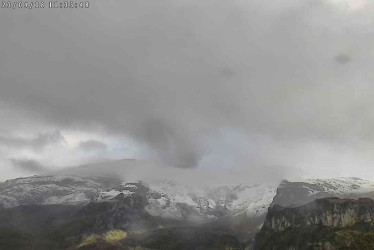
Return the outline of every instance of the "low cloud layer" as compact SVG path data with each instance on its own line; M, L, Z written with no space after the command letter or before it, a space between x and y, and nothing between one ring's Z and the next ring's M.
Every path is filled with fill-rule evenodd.
M310 168L320 169L328 173L353 174L352 165L366 171L373 162L374 88L372 83L374 76L372 68L374 61L373 2L364 0L270 1L219 0L197 1L193 0L129 1L109 1L92 3L90 9L73 11L57 10L3 10L0 19L2 38L0 49L0 98L3 116L10 116L5 110L9 107L26 116L13 114L5 129L21 132L26 129L18 121L35 123L41 126L80 131L101 132L110 136L126 136L140 144L140 157L160 160L169 165L184 168L201 167L244 168L279 176L299 168L301 172L313 172ZM80 146L89 150L106 146L87 142ZM29 144L42 145L47 138ZM9 145L25 142L9 141Z
M41 133L31 138L27 138L18 136L6 135L0 135L0 145L2 146L13 147L18 149L23 148L29 148L35 150L33 151L38 151L44 149L46 146L55 144L64 143L64 138L59 131L54 131L56 132L48 133Z
M87 140L89 141L84 141L79 144L79 147L84 150L91 151L100 150L98 151L106 150L107 146L106 144L99 141L93 140Z
M11 159L13 166L22 170L30 173L39 174L46 173L48 170L49 169L43 166L38 162L34 160L24 159Z

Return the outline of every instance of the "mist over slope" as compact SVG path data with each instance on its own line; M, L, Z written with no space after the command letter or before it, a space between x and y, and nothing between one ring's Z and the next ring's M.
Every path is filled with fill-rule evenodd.
M201 169L192 168L185 169L175 168L161 162L153 161L129 159L123 159L125 160L105 161L100 163L81 165L83 166L75 166L56 171L51 171L45 174L56 175L73 175L85 177L105 177L118 178L123 181L132 182L136 182L140 180L145 182L162 181L172 181L181 184L187 184L192 186L215 185L225 184L230 185L236 185L245 183L250 184L258 184L265 183L271 185L278 185L281 179L277 178L269 179L265 181L261 176L256 179L256 173L252 172L251 169L246 170L240 169L218 169L214 170L201 168Z

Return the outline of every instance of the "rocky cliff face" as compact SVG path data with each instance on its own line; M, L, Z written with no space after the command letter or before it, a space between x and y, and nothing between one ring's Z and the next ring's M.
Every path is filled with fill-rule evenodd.
M374 239L372 233L374 221L374 200L366 198L361 198L357 200L351 199L329 198L322 198L302 206L287 208L277 205L270 208L263 226L261 230L256 237L256 248L261 250L264 249L318 249L373 249ZM344 244L349 248L339 248Z
M364 222L374 222L374 200L363 198L357 200L333 198L325 198L323 199L318 199L304 206L293 208L285 208L276 205L270 209L267 216L263 227L279 232L289 229L293 229L307 225L318 225L335 228L341 228L354 225L355 223Z

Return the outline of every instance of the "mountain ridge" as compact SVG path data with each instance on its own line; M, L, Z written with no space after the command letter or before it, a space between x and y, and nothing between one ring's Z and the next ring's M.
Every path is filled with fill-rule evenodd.
M302 250L306 249L325 250L351 249L352 250L369 250L373 249L374 243L374 200L369 198L349 199L343 199L336 197L325 198L317 199L305 205L294 207L284 207L277 205L270 207L262 228L256 235L255 242L255 249L261 250L265 249L280 250Z
M374 182L355 178L309 179L284 180L277 186L264 183L256 185L248 183L231 184L191 183L179 183L166 178L131 182L122 176L116 178L108 177L86 176L82 175L50 175L19 178L0 183L0 214L18 214L26 219L21 224L16 217L9 216L15 221L10 229L5 223L5 230L18 228L22 231L10 231L29 240L29 233L33 233L33 226L25 227L20 225L31 223L42 215L34 211L39 208L47 214L54 214L49 210L54 207L60 211L67 224L47 216L56 235L40 234L43 240L47 237L57 237L59 244L73 246L84 245L92 239L101 247L112 244L105 241L106 234L128 236L121 240L122 246L114 249L128 249L127 246L139 244L143 246L162 246L162 249L183 249L191 238L182 236L185 232L192 237L204 236L196 245L214 246L219 249L215 239L222 239L222 246L234 246L238 249L251 249L254 245L255 234L261 229L265 230L268 225L267 218L276 210L299 208L322 198L333 197L345 199L356 199L369 196L374 192ZM48 228L43 218L34 231L45 232L43 228ZM172 248L172 241L180 241L179 248ZM32 236L35 245L41 242ZM64 242L73 235L72 241Z

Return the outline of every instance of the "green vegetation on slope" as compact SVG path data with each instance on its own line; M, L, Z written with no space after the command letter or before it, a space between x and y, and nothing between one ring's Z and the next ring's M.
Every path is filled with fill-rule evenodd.
M9 249L25 250L32 249L33 244L34 246L34 241L32 237L31 236L14 229L8 228L0 228L0 250L11 250Z
M261 250L266 250L270 249L275 250L285 250L289 249L304 250L374 250L374 227L369 223L361 223L353 226L339 229L316 225L311 225L303 226L293 229L288 229L282 232L275 232L269 229L261 231L256 237L256 249Z

